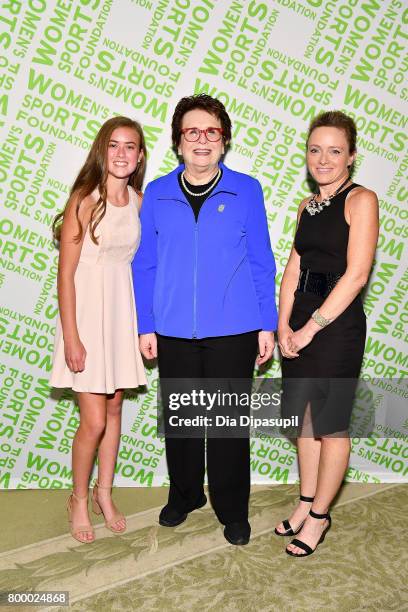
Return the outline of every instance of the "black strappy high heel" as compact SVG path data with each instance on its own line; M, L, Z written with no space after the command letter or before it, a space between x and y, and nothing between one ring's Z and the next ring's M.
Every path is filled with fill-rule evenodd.
M303 557L311 555L317 548L317 546L323 542L327 533L331 526L331 518L329 513L322 514L318 514L310 510L309 515L316 519L327 519L328 523L314 549L302 541L297 539L292 540L290 543L300 548L306 552L298 554L291 551L286 548L285 550L288 555L296 557Z
M274 531L276 535L281 536L292 536L298 534L302 528L305 521L301 523L296 531L294 531L290 524L288 519L286 519L282 521L282 523L285 528L286 532L279 532L276 527ZM301 495L300 496L300 500L306 502L312 503L314 501L314 497L308 497Z

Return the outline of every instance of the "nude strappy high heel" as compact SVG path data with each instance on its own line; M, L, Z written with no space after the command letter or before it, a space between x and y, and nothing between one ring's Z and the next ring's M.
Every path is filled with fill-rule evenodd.
M82 525L74 526L72 522L72 503L73 499L79 500L88 499L88 495L81 497L72 492L67 500L67 506L68 520L70 527L70 532L73 538L80 542L85 544L92 543L95 539L95 531L91 525ZM92 540L81 539L80 536L81 533L91 533L93 537Z
M113 525L120 520L124 520L126 522L125 516L117 510L113 517L108 521L105 520L105 526L111 531L116 534L122 534L126 529L126 524L124 528L114 529ZM98 515L103 514L103 511L97 499L97 489L112 489L112 487L101 486L97 480L93 488L92 497L92 509L94 513Z

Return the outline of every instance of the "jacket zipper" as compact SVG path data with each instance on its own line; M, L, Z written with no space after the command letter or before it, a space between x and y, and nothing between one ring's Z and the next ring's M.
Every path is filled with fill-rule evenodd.
M195 339L197 338L197 278L197 271L198 249L198 225L196 221L194 230L195 240L195 246L194 269L194 273L193 282L194 286L193 305L193 334L192 338Z
M194 267L193 284L194 288L193 303L193 332L192 339L197 339L197 275L197 271L198 249L198 217L195 223L195 227L194 231L195 237L195 248ZM191 206L187 201L178 199L181 202L187 205L191 211L194 217L193 210ZM216 191L210 194L206 201L212 197L219 194L221 191Z

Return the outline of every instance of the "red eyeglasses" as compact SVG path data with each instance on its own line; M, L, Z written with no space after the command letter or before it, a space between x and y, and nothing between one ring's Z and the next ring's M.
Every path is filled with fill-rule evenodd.
M186 141L191 142L195 142L199 140L202 133L205 134L206 139L210 142L216 142L220 140L224 131L220 128L211 127L203 130L193 127L191 128L187 128L181 129L181 133L182 133Z

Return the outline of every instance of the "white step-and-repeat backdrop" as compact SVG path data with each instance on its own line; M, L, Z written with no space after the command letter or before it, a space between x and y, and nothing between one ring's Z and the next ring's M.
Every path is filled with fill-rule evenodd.
M279 271L277 289L291 247L298 203L308 192L304 159L305 134L309 121L322 109L341 109L355 118L359 131L356 181L376 191L380 197L381 231L374 270L365 297L368 330L363 376L392 379L388 394L407 398L407 275L405 242L407 234L407 130L408 6L404 0L225 0L15 0L0 2L0 286L0 484L1 488L66 487L71 485L70 447L78 422L77 407L69 390L52 396L48 383L57 310L56 285L58 254L51 240L50 224L56 212L64 206L68 191L102 122L114 114L126 114L143 123L149 151L146 181L170 171L176 164L170 141L170 121L175 104L181 96L204 91L222 100L233 121L233 142L225 163L259 178L264 190L272 242ZM157 370L150 370L148 392L128 395L124 405L123 426L115 483L122 486L153 486L167 483L163 441L155 435ZM408 481L408 413L397 432L379 424L369 437L353 438L353 451L347 479L358 482ZM297 480L296 451L289 441L261 435L252 439L252 482L285 483ZM385 394L379 386L373 403L380 408ZM280 375L277 358L266 375Z

